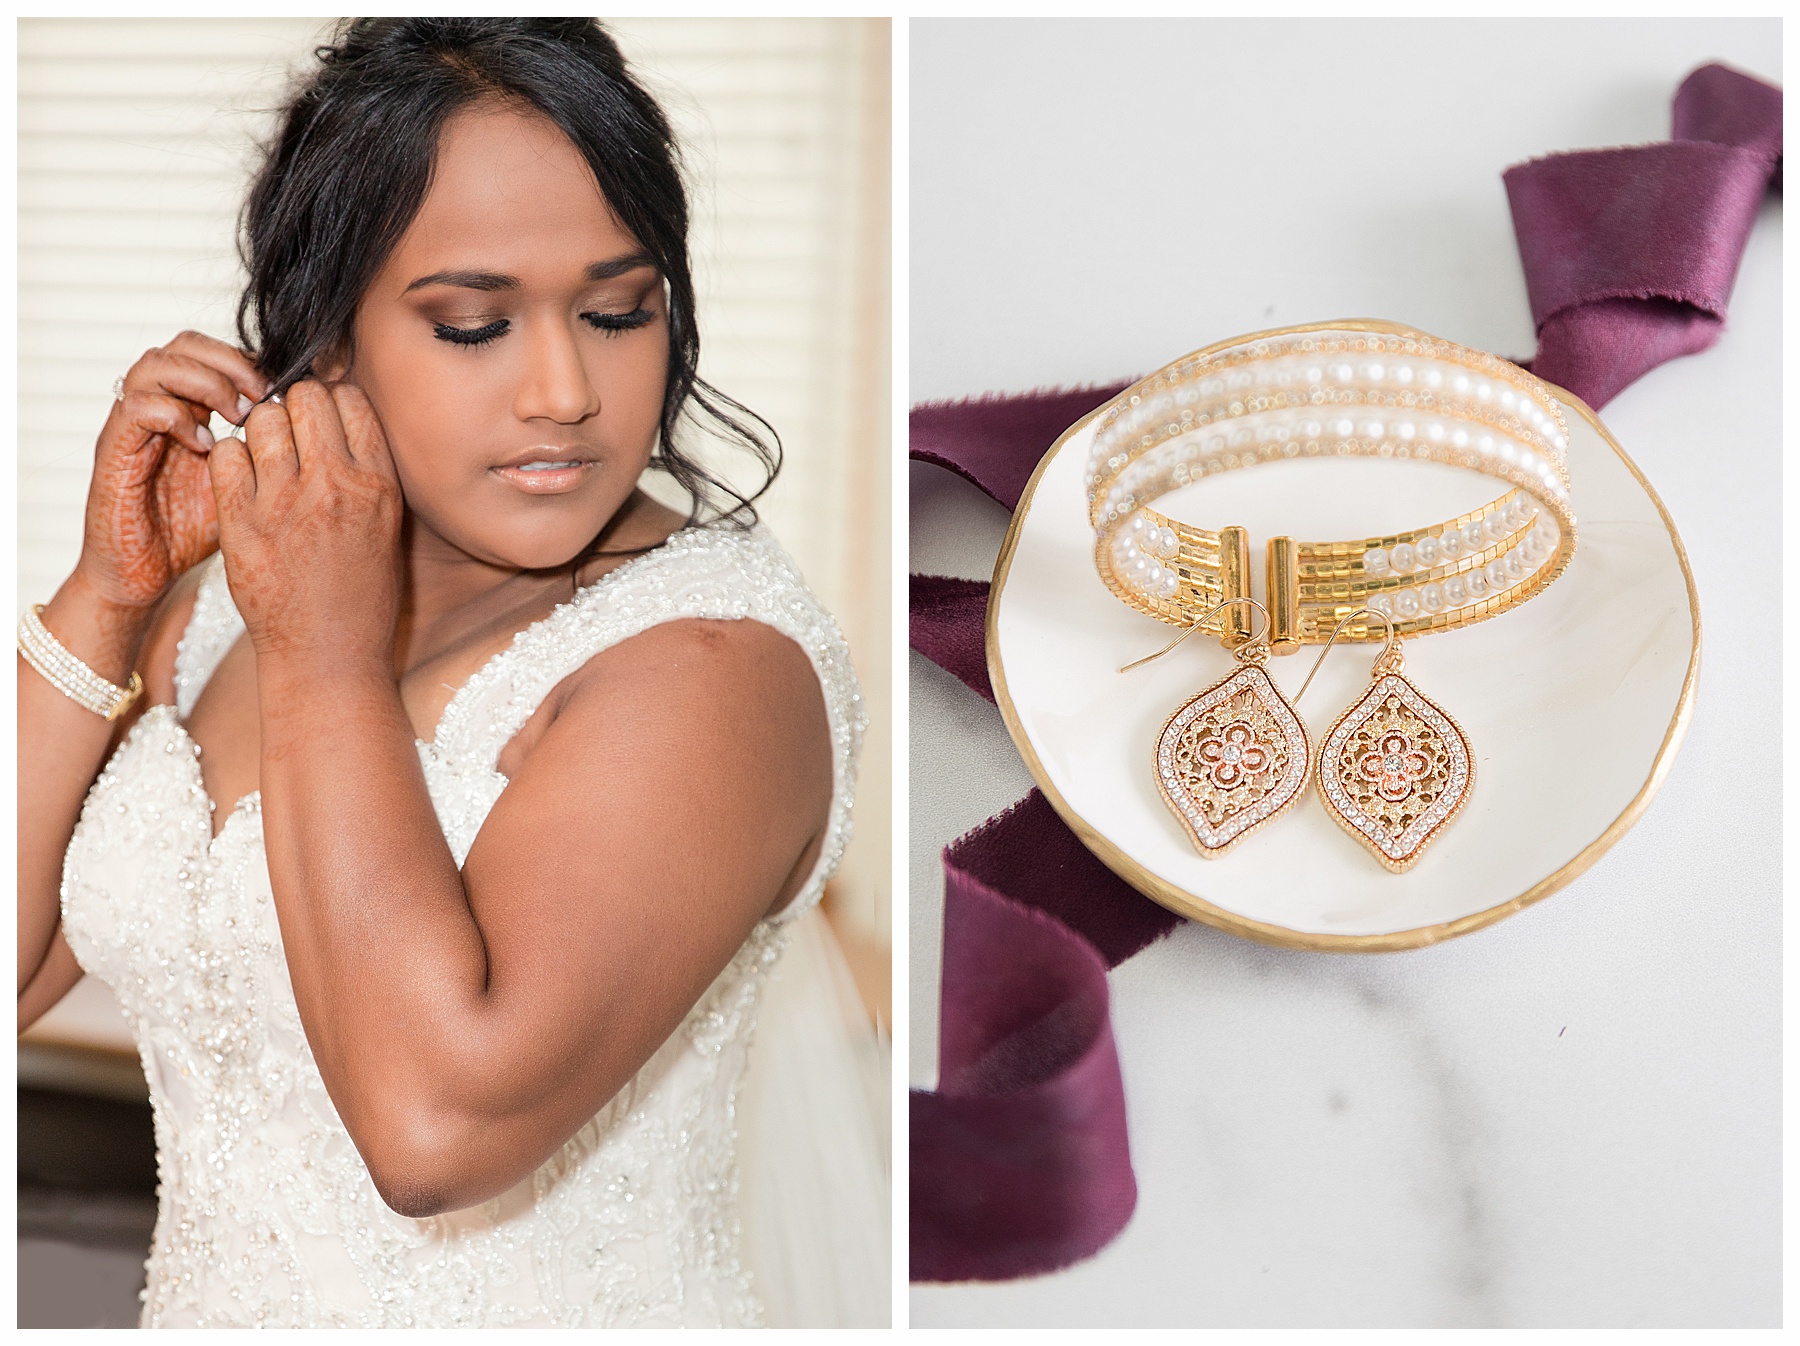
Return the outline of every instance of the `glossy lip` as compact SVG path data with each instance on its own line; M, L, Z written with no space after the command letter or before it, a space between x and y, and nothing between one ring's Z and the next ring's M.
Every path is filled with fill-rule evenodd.
M587 470L597 464L591 450L540 445L515 455L506 462L490 468L491 472L521 491L530 494L558 494L574 490L580 485ZM525 471L523 465L539 461L573 463L568 467Z

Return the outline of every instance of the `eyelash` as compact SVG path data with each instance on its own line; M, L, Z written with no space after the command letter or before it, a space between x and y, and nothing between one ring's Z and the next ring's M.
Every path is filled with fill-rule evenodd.
M477 328L461 328L441 323L434 324L435 335L440 339L453 344L469 347L487 345L510 330L510 320L501 319ZM655 316L649 309L641 307L631 312L623 314L597 313L582 313L580 317L592 327L609 336L643 327Z
M442 323L434 324L435 335L442 340L462 346L478 346L487 344L506 332L510 326L509 320L503 319L475 328L465 329Z
M648 308L640 307L626 314L584 313L580 315L589 325L608 335L640 328L647 324L654 315Z

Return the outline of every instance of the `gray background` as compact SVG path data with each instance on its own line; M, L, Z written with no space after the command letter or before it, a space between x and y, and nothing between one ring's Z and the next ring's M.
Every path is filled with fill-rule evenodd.
M1603 419L1661 493L1690 552L1706 625L1700 698L1686 745L1647 817L1590 872L1547 903L1434 950L1356 957L1279 952L1192 924L1115 970L1111 981L1141 1198L1131 1226L1094 1260L1050 1277L990 1286L914 1287L913 1324L1478 1325L1777 1325L1780 1320L1780 199L1768 199L1741 269L1728 334L1715 350L1658 369L1607 407ZM1778 21L1123 21L922 21L911 24L911 401L1139 375L1196 346L1262 327L1348 316L1385 317L1503 355L1526 356L1535 343L1500 170L1551 151L1665 139L1672 92L1687 71L1711 58L1780 81ZM911 678L911 1076L933 1082L943 844L1024 794L1031 784L994 709L914 653ZM912 569L987 579L1006 515L948 473L912 466Z

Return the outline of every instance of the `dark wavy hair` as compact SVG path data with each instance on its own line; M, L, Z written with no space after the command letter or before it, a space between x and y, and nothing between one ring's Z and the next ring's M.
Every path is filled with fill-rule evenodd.
M484 101L505 101L542 114L560 128L586 159L607 202L657 266L668 284L669 360L658 444L649 463L667 474L691 496L690 525L708 510L741 527L755 521L754 503L780 470L780 440L768 422L698 378L699 341L687 239L689 215L676 144L665 113L633 76L610 34L589 18L365 18L346 21L286 105L242 213L239 247L249 278L237 309L237 334L279 391L307 375L322 356L350 348L356 306L423 203L432 178L442 126L459 109ZM763 483L745 495L684 451L682 430L702 423L758 459Z

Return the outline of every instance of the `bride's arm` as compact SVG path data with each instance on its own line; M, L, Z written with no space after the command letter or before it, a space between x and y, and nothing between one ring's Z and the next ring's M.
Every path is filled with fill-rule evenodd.
M178 579L214 550L217 533L205 462L212 440L204 428L214 410L235 421L267 385L242 352L191 331L147 353L132 366L96 442L79 563L41 615L45 626L64 647L102 677L122 687L140 669L148 694L129 715L112 724L68 698L19 658L17 694L18 958L21 1028L48 1008L80 976L60 942L58 896L63 859L88 790L107 756L144 705L168 698L175 640L189 606L173 593Z
M176 647L194 606L199 576L197 567L176 584L148 622L147 630L130 642L141 649L129 659L118 657L113 667L135 665L143 680L144 695L133 709L111 725L50 689L33 673L28 679L21 659L19 698L19 985L16 1028L22 1033L58 1003L84 975L65 940L60 925L60 886L63 858L89 787L106 757L149 705L173 702ZM69 614L78 610L70 599L77 582L73 576L44 615L64 627L73 625ZM80 648L101 649L101 641L76 641Z
M253 417L254 462L229 440L214 457L228 571L257 648L262 727L262 814L270 874L298 1010L327 1088L385 1200L410 1216L467 1206L502 1192L541 1163L636 1072L675 1028L766 911L795 888L818 844L831 794L831 749L823 698L806 654L772 629L750 622L680 622L656 628L597 656L566 685L555 716L495 806L460 874L437 824L391 667L391 604L381 566L369 566L370 524L333 526L332 511L373 512L375 538L395 524L380 499L384 460L357 448L358 396L340 389L337 402L354 429L325 455L281 448L286 418ZM289 398L302 440L326 435L330 395L303 384Z

